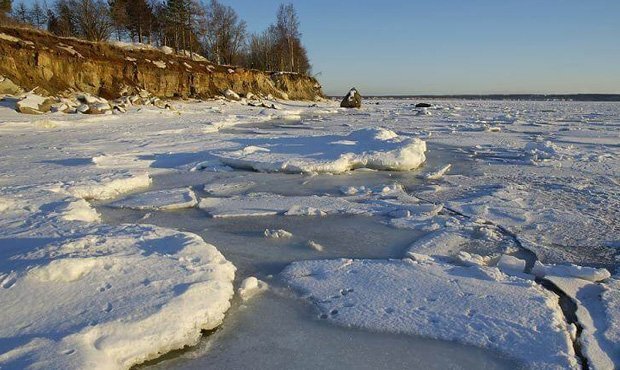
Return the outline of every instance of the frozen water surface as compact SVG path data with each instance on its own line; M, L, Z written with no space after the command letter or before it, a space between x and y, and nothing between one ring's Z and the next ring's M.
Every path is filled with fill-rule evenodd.
M168 361L150 365L164 367L274 367L375 368L384 367L475 368L514 367L488 348L516 357L527 366L544 363L546 368L579 368L579 360L620 365L620 355L600 338L618 338L618 269L620 258L620 103L496 101L433 101L431 109L416 109L414 100L370 100L361 110L340 110L333 102L280 104L280 109L253 108L233 102L178 102L176 112L146 108L104 117L55 114L34 117L19 115L9 107L0 106L0 299L7 308L0 317L0 367L9 369L53 363L57 368L78 369L93 361L109 368L125 368L186 345L196 345L202 329L222 327L187 352L168 355ZM394 172L364 169L332 175L265 173L235 170L225 163L239 157L258 170L281 170L291 161L304 166L318 158L345 170L353 158L356 167L389 168L416 152L396 145L419 138L426 143L425 162L414 171ZM275 216L210 219L209 212L240 209L277 201ZM257 285L253 275L270 286L245 302L233 291ZM320 207L329 208L331 199L346 209L320 218L313 197L321 197ZM558 294L577 305L577 314L557 304ZM472 344L481 350L450 342L421 339L417 335ZM554 292L539 283L540 278L558 283ZM78 321L71 331L61 324L69 316ZM270 168L269 158L277 158L282 166ZM289 213L291 202L307 203ZM603 294L580 294L585 280L587 290ZM27 311L14 304L27 299ZM567 322L572 316L583 330ZM411 304L428 310L412 311Z
M112 224L147 223L194 233L211 243L237 268L236 282L251 275L267 282L273 290L260 294L245 304L236 297L224 323L215 333L205 336L197 347L171 354L143 368L167 368L247 368L249 363L256 368L273 368L279 366L292 369L326 368L333 369L411 368L412 364L433 369L455 368L505 369L514 368L518 363L491 351L449 342L335 326L325 323L316 310L292 295L282 284L277 275L291 262L318 259L347 258L401 259L411 244L428 232L417 230L389 227L387 218L354 215L241 217L218 219L209 217L207 213L197 208L164 211L114 208L103 202L97 206L104 222ZM355 172L340 176L322 175L316 176L265 174L243 171L215 173L206 185L209 190L223 189L216 184L250 184L246 186L233 186L226 195L242 195L249 191L269 191L289 196L296 195L328 194L341 197L343 186L379 186L391 182L405 182L412 187L420 183L419 173ZM191 186L202 196L214 196L204 190L204 174L187 173L155 176L150 192L170 186ZM265 236L265 229L287 231L293 235L289 238L269 238ZM320 251L307 246L310 241L323 246Z
M300 260L347 257L362 258L401 258L409 245L421 234L411 230L396 229L382 223L380 218L361 216L284 216L244 217L219 219L209 218L205 212L195 209L165 212L151 212L113 209L105 207L98 207L106 223L142 223L160 225L198 234L206 241L218 246L218 250L238 268L237 280L253 275L264 278L270 275L277 274L289 263ZM293 238L279 239L266 238L264 234L266 229L285 230L293 234ZM320 252L306 246L310 240L324 246L324 250Z
M276 368L291 369L438 369L518 369L519 364L492 352L457 344L400 335L372 332L329 325L319 318L312 309L284 293L268 292L255 298L246 305L236 307L229 312L226 322L218 331L203 340L199 346L172 359L165 360L144 368L157 369L272 369Z

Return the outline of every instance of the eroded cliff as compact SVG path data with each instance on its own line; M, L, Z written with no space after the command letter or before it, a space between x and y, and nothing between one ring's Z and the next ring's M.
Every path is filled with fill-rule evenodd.
M202 59L153 49L128 48L106 43L96 43L70 38L63 38L35 30L0 27L0 73L25 89L39 88L50 94L56 94L69 90L77 90L108 98L117 98L141 88L160 98L205 98L221 95L227 88L243 95L250 93L264 96L271 95L278 98L300 100L313 100L323 96L319 82L313 77L288 73L274 73L229 66L219 66Z

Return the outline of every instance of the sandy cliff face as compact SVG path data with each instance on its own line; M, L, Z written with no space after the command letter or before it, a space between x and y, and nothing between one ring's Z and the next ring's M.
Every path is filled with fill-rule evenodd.
M320 85L316 79L296 74L272 73L235 67L213 65L209 62L162 52L158 50L131 50L106 43L93 43L71 38L62 38L38 31L0 27L0 73L26 89L38 87L53 95L70 89L82 91L108 98L116 98L138 88L144 89L161 98L209 97L221 95L223 91L230 89L240 94L251 93L298 100L313 100L323 96Z

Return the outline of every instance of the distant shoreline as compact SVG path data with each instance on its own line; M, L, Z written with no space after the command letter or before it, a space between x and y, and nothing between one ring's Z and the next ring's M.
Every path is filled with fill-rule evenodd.
M364 96L368 99L452 99L475 100L501 100L540 101L567 101L612 102L620 102L620 94L493 94L483 95L466 94L462 95L374 95ZM329 96L335 98L342 98L338 96Z

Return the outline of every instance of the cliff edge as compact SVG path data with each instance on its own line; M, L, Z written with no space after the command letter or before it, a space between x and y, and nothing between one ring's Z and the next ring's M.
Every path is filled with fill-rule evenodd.
M143 89L160 98L208 98L221 95L229 89L244 96L250 93L261 96L271 95L280 99L303 100L314 100L323 97L320 83L313 77L293 73L267 72L231 66L216 65L197 55L178 55L168 48L159 49L145 45L113 43L97 43L71 38L58 37L42 31L28 29L0 27L0 75L8 78L25 89L39 88L50 94L57 94L71 90L85 92L111 100Z

